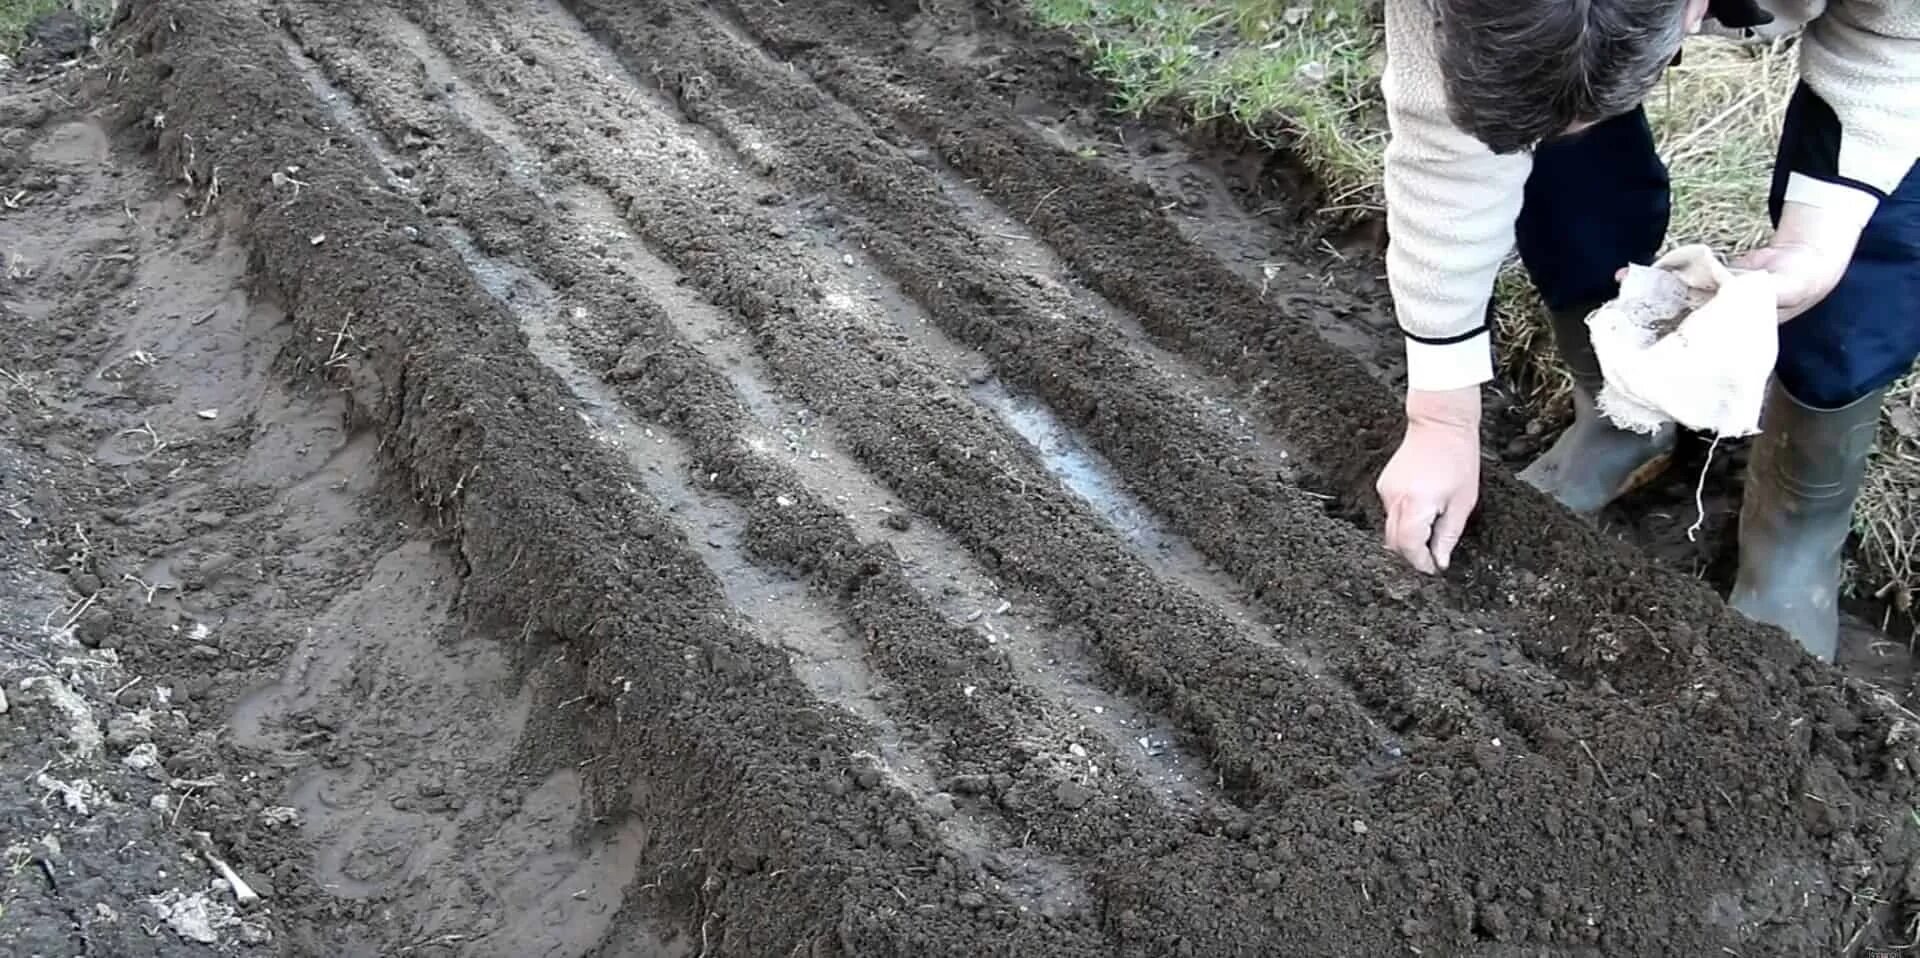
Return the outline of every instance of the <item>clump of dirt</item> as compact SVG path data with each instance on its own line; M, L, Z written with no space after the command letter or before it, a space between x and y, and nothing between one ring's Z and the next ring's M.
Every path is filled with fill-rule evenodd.
M858 3L374 2L146 0L115 33L105 60L46 87L10 87L0 149L5 379L0 575L29 600L5 615L6 762L19 841L7 898L15 951L169 954L205 946L295 954L1095 954L1834 951L1903 939L1917 721L1895 703L1732 615L1710 593L1496 477L1475 559L1450 583L1420 580L1379 550L1354 491L1385 450L1395 410L1367 362L1328 337L1379 316L1379 302L1278 249L1256 263L1224 256L1165 208L1151 183L1058 140L958 46L926 46L922 22Z

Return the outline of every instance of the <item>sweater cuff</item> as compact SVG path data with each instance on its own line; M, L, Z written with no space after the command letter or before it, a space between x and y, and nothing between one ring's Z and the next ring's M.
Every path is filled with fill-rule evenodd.
M1865 185L1849 182L1836 182L1800 172L1789 173L1783 200L1819 209L1855 225L1864 226L1876 212L1884 194L1878 194Z
M1878 142L1842 131L1836 165L1839 181L1875 194L1877 199L1884 199L1898 189L1917 163L1915 154L1905 149L1890 149Z
M1441 340L1427 340L1409 336L1406 340L1408 388L1421 391L1445 391L1480 385L1494 378L1492 360L1490 330L1483 328L1464 336Z

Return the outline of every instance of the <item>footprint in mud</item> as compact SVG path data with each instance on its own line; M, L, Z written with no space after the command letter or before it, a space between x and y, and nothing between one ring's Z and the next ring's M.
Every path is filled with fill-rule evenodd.
M359 586L339 597L314 621L279 682L255 691L237 706L231 726L239 744L256 749L315 748L315 765L296 778L287 796L315 850L316 883L338 899L390 901L416 928L417 941L436 941L470 955L582 955L612 926L645 845L637 825L596 826L584 839L577 832L589 811L578 773L568 766L530 783L517 762L536 694L533 681L517 683L501 642L463 636L451 610L459 578L448 556L430 543L415 541L388 552Z

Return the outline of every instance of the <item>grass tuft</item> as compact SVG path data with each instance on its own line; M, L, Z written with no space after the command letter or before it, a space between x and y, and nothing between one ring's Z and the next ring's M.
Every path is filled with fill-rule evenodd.
M63 7L65 0L0 0L0 54L9 57L17 56L24 41L27 28L38 19Z
M1197 123L1231 122L1265 143L1298 156L1324 189L1323 213L1356 217L1381 212L1381 162L1387 134L1379 82L1383 63L1380 0L1029 0L1037 22L1075 35L1113 92L1116 110L1132 116L1170 109ZM1729 255L1763 243L1769 231L1765 203L1781 118L1797 78L1791 38L1753 46L1715 37L1696 37L1647 105L1656 138L1672 173L1674 213L1669 244L1703 242ZM1911 378L1897 386L1887 404L1881 438L1854 521L1860 540L1848 583L1853 592L1880 596L1905 609L1920 578L1920 381ZM1509 261L1496 284L1497 353L1504 380L1534 414L1558 420L1569 414L1568 378L1558 365L1537 297L1516 261Z
M70 8L81 14L95 30L102 29L110 22L116 6L116 0L0 0L0 56L12 58L18 55L25 40L28 27L44 16L64 8Z

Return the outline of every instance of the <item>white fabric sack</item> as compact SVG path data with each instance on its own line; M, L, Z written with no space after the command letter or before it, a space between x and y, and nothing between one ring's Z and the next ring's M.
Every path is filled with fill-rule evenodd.
M1761 409L1778 350L1776 296L1768 273L1730 269L1705 245L1688 245L1672 250L1649 267L1629 265L1618 296L1586 319L1604 383L1596 402L1599 412L1619 427L1649 435L1668 421L1726 438L1757 434Z

